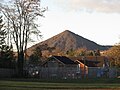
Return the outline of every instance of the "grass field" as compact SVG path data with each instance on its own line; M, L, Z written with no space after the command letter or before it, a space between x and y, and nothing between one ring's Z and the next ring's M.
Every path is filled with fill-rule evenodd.
M72 80L49 80L33 79L1 79L0 82L0 90L54 90L52 89L57 90L76 90L74 89L81 90L102 90L100 89L107 90L120 90L120 79L84 79L74 80L76 79Z

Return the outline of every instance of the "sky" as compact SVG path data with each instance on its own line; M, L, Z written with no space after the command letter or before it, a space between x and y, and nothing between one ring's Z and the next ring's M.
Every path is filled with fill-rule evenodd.
M43 41L66 30L69 30L81 36L97 43L97 44L104 45L115 45L115 44L120 42L120 4L120 0L41 0L41 7L48 7L48 9L44 14L45 18L40 18L39 17L38 22L40 26L39 28L43 37L42 39L37 42L39 42ZM0 1L4 1L2 0L0 0Z
M64 31L65 30L69 30L83 37L93 41L101 45L115 45L115 44L120 42L120 4L120 0L41 0L41 6L44 7L48 7L48 10L44 13L45 17L46 18L38 19L40 23L41 27L39 28L43 37L43 38L41 41L45 40L51 37Z

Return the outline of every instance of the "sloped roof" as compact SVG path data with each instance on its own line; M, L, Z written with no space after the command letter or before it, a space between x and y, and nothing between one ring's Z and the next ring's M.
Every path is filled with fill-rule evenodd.
M75 60L79 60L80 62L84 62L83 58L88 61L85 62L89 62L89 64L93 63L97 65L98 67L102 67L105 62L104 63L105 56L85 56L85 59L84 56L80 56L76 57L69 57L70 59ZM89 66L89 65L88 64L88 66ZM91 66L91 65L90 64L90 66Z
M89 67L96 67L98 63L99 65L100 61L87 60L83 61L85 60L78 60Z
M65 64L77 64L79 63L75 62L67 57L63 56L51 56L54 58Z

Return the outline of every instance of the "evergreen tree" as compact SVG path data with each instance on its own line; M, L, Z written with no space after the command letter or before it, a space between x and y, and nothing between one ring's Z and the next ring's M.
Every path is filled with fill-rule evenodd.
M35 40L31 38L34 36L41 36L41 33L39 29L38 31L38 26L39 26L36 22L36 21L38 17L38 16L43 17L44 17L43 14L46 10L48 8L42 8L40 4L42 2L39 0L11 0L11 4L9 5L2 5L0 6L1 10L4 15L8 25L6 26L9 30L9 33L11 37L15 44L17 52L17 68L18 70L17 75L20 77L24 77L23 72L24 64L26 63L24 63L26 58L26 54L28 43L29 41L33 41Z
M6 45L5 39L6 39L7 34L5 29L3 29L3 24L4 26L3 21L1 16L0 18L0 68L12 68L16 65L13 65L14 57L13 56L13 52L12 45L10 46Z
M2 21L3 23L2 17L1 15L0 20L0 51L2 49L2 45L5 45L5 40L6 34L5 29L1 29L3 28L3 25Z

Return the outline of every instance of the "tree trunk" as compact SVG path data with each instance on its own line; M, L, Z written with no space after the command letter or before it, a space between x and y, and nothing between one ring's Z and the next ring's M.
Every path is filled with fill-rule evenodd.
M18 55L17 70L18 74L17 72L18 76L19 77L23 77L24 75L23 76L23 71L24 59L24 52L22 50Z

